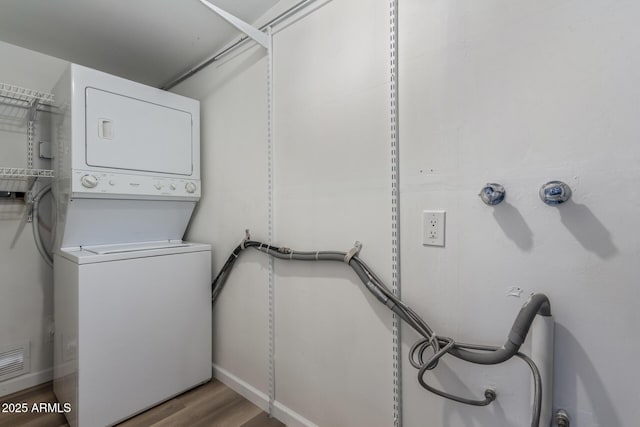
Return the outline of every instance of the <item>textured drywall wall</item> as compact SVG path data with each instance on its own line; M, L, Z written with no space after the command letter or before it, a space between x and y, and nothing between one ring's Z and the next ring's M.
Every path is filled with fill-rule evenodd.
M25 203L0 201L0 263L2 274L0 281L0 351L4 351L27 342L31 343L30 373L20 377L0 382L0 396L51 379L52 355L52 339L50 329L53 319L52 270L41 258L33 241L31 224L23 224ZM2 60L0 67L0 82L46 92L50 92L67 63L58 59L0 42L0 56ZM12 107L0 107L0 128L0 167L27 167L27 134L25 124L14 120L22 114ZM36 156L34 167L48 168L47 162L38 163L37 143L47 137L36 127ZM0 189L5 188L21 189L15 181L0 180ZM43 206L51 201L43 199ZM47 226L46 218L42 223Z
M401 229L402 297L441 334L464 341L501 345L515 316L530 292L548 293L556 320L556 371L554 407L566 409L579 426L634 426L638 417L638 370L632 367L640 346L633 337L640 318L633 306L640 296L637 283L640 245L636 230L640 207L638 189L638 68L637 45L640 7L633 2L553 1L399 1ZM275 40L275 242L305 249L346 248L357 238L366 244L361 256L388 281L390 272L390 164L388 138L388 3L362 7L361 1L334 0L277 32ZM391 346L388 316L341 267L276 263L276 398L309 421L321 425L391 425ZM266 239L266 109L266 62L259 52L250 50L212 66L183 85L181 91L203 99L203 122L204 197L189 234L192 239L213 242L215 270L249 226L256 238ZM450 391L479 398L487 385L497 386L499 399L488 408L472 408L434 396L420 388L405 355L416 334L403 327L403 417L405 426L440 425L468 427L492 425L527 426L530 418L530 380L526 365L514 360L498 367L476 367L445 358L429 381ZM265 258L251 253L238 264L216 309L217 361L265 393L267 376L267 279ZM446 247L421 246L421 212L430 209L447 210ZM555 178L566 181L575 192L572 201L560 207L548 207L537 198L540 185ZM494 208L483 205L476 195L484 184L494 181L507 188L506 202ZM372 360L376 367L365 379L362 368ZM513 286L523 289L521 298L506 295Z

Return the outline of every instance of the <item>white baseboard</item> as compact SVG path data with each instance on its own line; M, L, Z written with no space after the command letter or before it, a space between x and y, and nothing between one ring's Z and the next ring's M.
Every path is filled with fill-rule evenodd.
M284 423L287 427L319 427L314 423L313 423L299 414L293 411L279 402L275 400L272 416L277 419Z
M53 380L53 368L49 368L44 370L37 372L27 374L1 382L0 383L0 397L6 396L25 389Z
M253 403L264 411L268 411L268 404L269 400L268 395L259 390L226 370L212 363L214 377L245 398Z
M212 363L213 369L213 376L233 390L247 399L263 410L268 412L269 402L269 398L267 394L261 391L222 368ZM274 405L272 416L282 422L289 427L316 427L318 426L284 405L276 401Z

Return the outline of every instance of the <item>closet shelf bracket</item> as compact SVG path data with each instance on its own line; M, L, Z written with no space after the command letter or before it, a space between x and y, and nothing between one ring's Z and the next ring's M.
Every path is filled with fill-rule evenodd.
M205 0L200 0L200 2L224 19L229 23L245 34L266 49L269 49L270 45L269 36L263 32L233 15L216 6Z

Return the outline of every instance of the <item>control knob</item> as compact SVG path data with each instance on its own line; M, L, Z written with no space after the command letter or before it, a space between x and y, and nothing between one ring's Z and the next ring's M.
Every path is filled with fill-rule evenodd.
M188 182L185 184L185 188L188 193L194 193L196 190L196 184L192 182Z
M85 175L81 177L81 185L87 188L93 188L97 186L98 184L98 179L93 175Z

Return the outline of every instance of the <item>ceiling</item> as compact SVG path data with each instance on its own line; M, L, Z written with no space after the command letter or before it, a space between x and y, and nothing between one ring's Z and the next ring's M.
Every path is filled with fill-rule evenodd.
M161 86L191 67L210 56L240 35L237 30L196 0L0 0L0 40L12 44L154 86ZM252 23L280 0L209 0L214 4L243 20Z

